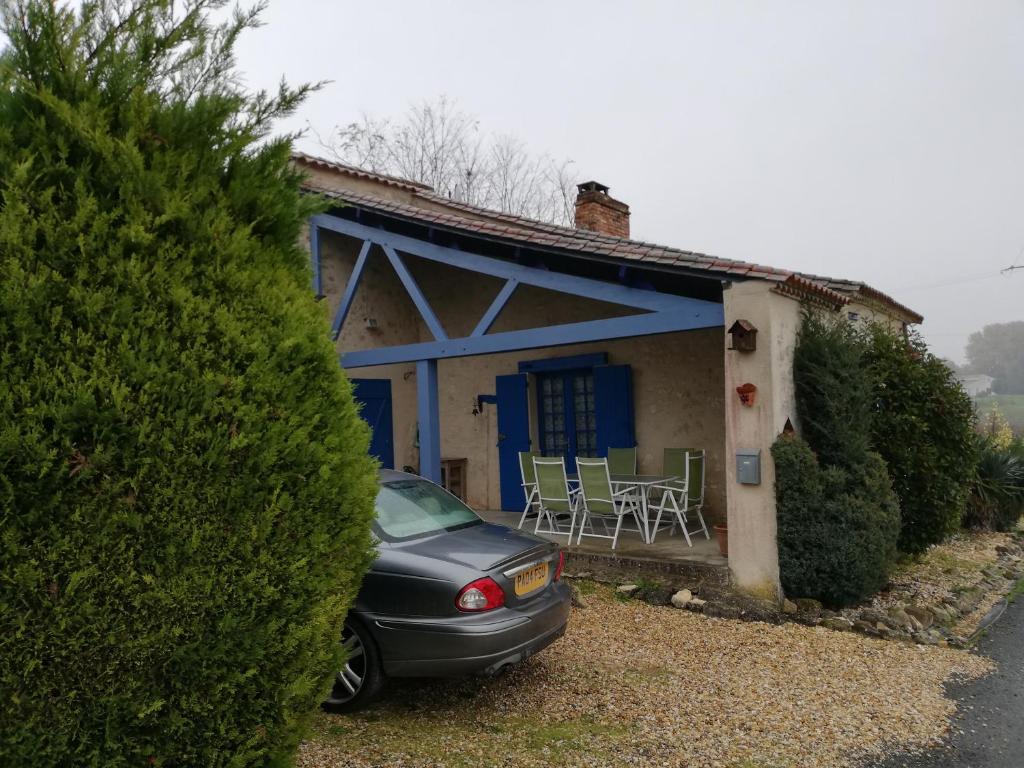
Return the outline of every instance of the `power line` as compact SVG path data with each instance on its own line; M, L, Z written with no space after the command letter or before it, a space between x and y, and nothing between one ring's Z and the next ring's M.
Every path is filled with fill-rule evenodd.
M1018 252L1017 257L1011 265L1005 269L1001 270L1001 274L1009 274L1018 269L1024 269L1024 265L1020 264L1021 260L1024 255L1024 245L1022 245L1020 251Z
M1005 270L1000 272L988 273L981 275L965 276L935 283L900 287L892 290L900 292L906 292L959 285L998 278L1005 273ZM1015 269L1024 267L1014 267Z

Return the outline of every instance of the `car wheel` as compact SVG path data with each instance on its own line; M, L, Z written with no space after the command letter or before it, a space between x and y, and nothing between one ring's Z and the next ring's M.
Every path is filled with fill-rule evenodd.
M379 692L384 680L377 649L373 639L363 625L353 618L348 618L344 625L340 642L346 651L346 660L341 670L337 672L333 688L323 706L328 712L348 712L356 710L368 703Z

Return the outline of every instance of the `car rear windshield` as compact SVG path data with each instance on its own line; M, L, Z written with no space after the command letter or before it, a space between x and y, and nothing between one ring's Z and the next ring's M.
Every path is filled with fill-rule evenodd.
M385 539L407 539L455 529L480 522L480 518L458 499L433 483L424 480L410 479L386 483L381 486L376 501L377 526Z

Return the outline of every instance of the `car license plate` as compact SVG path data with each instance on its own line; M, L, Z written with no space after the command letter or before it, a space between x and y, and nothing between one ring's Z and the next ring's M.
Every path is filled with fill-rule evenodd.
M548 564L545 562L530 567L516 574L514 584L515 594L518 596L524 595L544 586L547 582L548 570Z

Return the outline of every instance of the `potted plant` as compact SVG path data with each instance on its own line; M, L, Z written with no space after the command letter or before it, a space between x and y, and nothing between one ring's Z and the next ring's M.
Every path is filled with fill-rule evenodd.
M719 546L720 552L723 557L728 557L728 533L727 522L722 521L720 522L716 522L712 527Z

